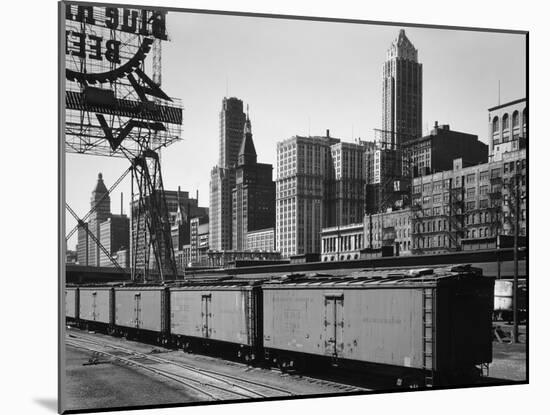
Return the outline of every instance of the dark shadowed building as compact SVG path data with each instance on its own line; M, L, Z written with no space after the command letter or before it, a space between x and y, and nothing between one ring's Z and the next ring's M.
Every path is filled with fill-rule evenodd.
M234 250L247 250L247 232L275 227L275 184L272 177L272 164L257 163L257 156L252 136L250 120L247 115L245 131L239 152L236 173L236 185L232 192L232 219L233 228L232 232L233 240L232 246Z
M414 177L420 176L453 169L453 160L461 157L465 166L486 163L488 159L488 146L480 141L476 135L451 130L449 125L440 125L436 122L429 135L408 141L403 145L404 161L404 171L412 171Z

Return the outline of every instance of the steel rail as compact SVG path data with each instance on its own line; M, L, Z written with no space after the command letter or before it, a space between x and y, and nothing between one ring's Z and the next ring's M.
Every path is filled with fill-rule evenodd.
M196 368L190 365L183 363L165 359L140 352L133 351L133 350L105 342L107 346L124 352L131 351L133 354L140 355L154 361L161 363L171 364L211 378L228 384L258 395L261 397L267 397L269 396L244 386L229 382L226 379L252 385L263 388L287 394L291 396L295 396L295 393L284 389L258 382L241 378L227 374L207 369ZM89 342L101 345L99 341L85 337L74 335L76 339L79 338Z
M202 386L211 388L243 398L252 398L251 396L215 385L206 383L202 381L174 373L164 369L153 368L145 364L137 362L134 360L113 354L103 350L99 350L92 347L80 344L74 341L68 340L65 344L78 348L90 351L102 355L110 357L116 360L119 360L130 365L134 365L143 369L172 380L182 384L207 396L215 400L223 400L222 398L195 386L188 382L192 382ZM154 359L150 359L148 355L144 355L141 353L131 351L130 355L146 358L154 361ZM101 347L112 347L107 344Z

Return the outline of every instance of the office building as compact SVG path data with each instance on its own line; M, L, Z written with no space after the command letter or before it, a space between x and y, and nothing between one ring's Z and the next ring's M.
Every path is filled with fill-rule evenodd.
M359 222L339 227L340 226L323 228L321 231L321 240L322 244L321 257L321 262L356 260L360 258L360 252L364 247L364 230L363 223Z
M422 64L418 62L418 52L406 35L404 30L400 30L398 37L392 43L386 54L386 60L383 65L382 128L384 142L388 144L390 149L399 149L401 144L410 139L420 137L422 133Z
M496 237L500 235L513 235L517 219L519 235L526 236L526 149L502 153L499 160L473 166L464 166L461 159L455 160L453 170L435 173L413 179L412 229L413 233L413 251L420 254L441 253L460 249L464 240Z
M527 100L523 98L490 108L489 113L489 154L492 161L499 161L504 153L516 151L526 147L528 132L528 123Z
M275 230L272 226L272 228L262 229L247 232L247 245L246 249L251 251L275 252Z
M129 248L129 218L125 215L116 215L112 214L109 218L100 224L100 241L103 246L112 256L116 255L118 251ZM100 261L99 266L106 267L115 267L112 262L103 251L100 251ZM121 264L117 261L121 267L125 266Z
M247 250L247 233L261 229L275 227L275 184L272 178L272 164L257 163L257 157L252 135L250 120L247 115L245 131L239 153L236 171L236 182L232 192L232 250Z
M233 97L223 99L220 115L220 124L219 157L218 165L212 168L210 182L210 247L214 250L230 250L232 246L232 190L235 186L236 178L236 170L239 152L244 135L244 129L246 117L243 111L243 104L241 100Z
M328 197L331 182L334 178L332 175L331 146L341 140L331 137L328 130L326 136L317 136L311 137L295 136L277 143L276 219L276 250L281 253L283 257L289 257L293 255L321 252L320 230L330 224L330 219L336 220L325 213L325 201Z
M100 225L111 216L110 203L110 197L107 189L104 183L102 173L99 173L96 185L92 192L90 203L90 209L92 212L89 216L87 223L85 225L98 241L100 239ZM80 265L100 266L100 254L101 250L97 244L88 234L83 227L78 227L78 261Z
M469 134L451 130L449 125L439 125L436 120L434 127L428 135L410 140L403 144L403 169L405 176L412 177L429 174L440 171L453 170L453 160L458 158L462 159L464 165L473 165L488 162L488 146L480 141L476 135Z
M393 253L397 256L410 255L412 247L411 216L411 209L400 209L400 210L381 212L374 214L369 214L365 215L363 224L364 230L364 248L377 249L389 246L393 247Z
M361 222L364 213L365 205L366 164L365 161L366 154L365 149L367 148L360 143L341 142L331 145L331 158L333 173L331 174L334 178L331 191L327 193L328 212L332 213L335 217L329 218L329 223L338 226L344 226L349 224Z

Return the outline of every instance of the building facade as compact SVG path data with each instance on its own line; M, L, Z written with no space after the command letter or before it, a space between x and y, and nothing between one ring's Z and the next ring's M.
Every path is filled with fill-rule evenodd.
M364 227L362 222L337 227L330 227L321 229L321 239L322 243L321 262L356 260L360 258L360 252L364 247Z
M233 97L229 98L225 97L222 103L222 109L220 113L220 132L218 165L212 168L210 183L210 234L209 238L211 249L218 250L231 250L233 241L232 234L232 190L235 186L239 150L243 139L246 116L243 110L243 102L239 99Z
M247 233L261 229L275 227L275 183L272 177L272 164L257 163L257 156L253 140L250 120L247 113L245 132L239 153L236 174L236 182L232 192L232 250L247 250Z
M285 258L294 255L321 252L321 242L320 233L322 228L328 226L331 220L335 220L335 215L326 213L325 201L328 197L333 179L331 165L331 146L341 140L331 137L327 130L327 135L311 137L295 136L277 143L276 219L276 248Z
M252 251L256 251L275 252L275 230L273 226L272 228L262 229L251 231L247 233L247 250Z
M403 170L406 176L413 177L429 174L440 171L453 170L453 160L458 158L462 159L464 165L473 165L488 162L488 146L480 141L476 135L469 134L451 130L449 125L439 125L436 120L434 127L428 135L407 141L403 146Z
M382 129L384 137L384 141L390 145L389 149L398 149L403 142L410 138L420 137L422 133L422 64L418 62L418 52L406 35L404 30L400 30L398 37L392 43L386 54L386 60L383 65L382 102Z
M119 251L128 248L129 242L129 218L125 215L110 215L112 216L100 224L100 242L110 254L114 256ZM100 250L100 261L99 266L104 267L114 267L114 265L104 252ZM119 263L120 266L125 266Z
M489 153L492 161L497 161L501 159L504 153L516 151L526 147L528 132L528 123L527 100L523 98L490 108L489 111Z
M205 266L207 262L207 252L209 249L209 217L196 217L191 219L190 232L190 262L192 266Z
M473 166L464 166L461 159L454 160L454 169L413 179L412 229L413 233L413 252L423 254L448 252L454 250L459 250L464 239L492 238L501 235L513 235L517 221L520 236L526 235L526 149L503 153L499 160Z
M412 252L412 246L411 209L402 209L398 210L365 215L363 224L364 232L364 248L377 249L387 246L392 246L394 255L410 255Z
M87 223L85 225L92 234L99 240L101 239L100 232L100 227L101 223L107 220L111 216L110 199L109 193L104 183L102 173L99 173L96 185L93 190L90 201L90 207L92 212L89 216ZM79 264L93 266L100 266L100 261L101 249L82 227L79 227L77 232L78 234L78 260Z
M328 192L326 201L329 205L327 211L334 214L335 218L329 218L329 222L341 226L345 226L349 224L361 222L364 213L365 203L366 167L365 159L366 155L366 147L360 143L341 142L331 145L331 158L333 173L331 174L334 178L333 187L330 192Z

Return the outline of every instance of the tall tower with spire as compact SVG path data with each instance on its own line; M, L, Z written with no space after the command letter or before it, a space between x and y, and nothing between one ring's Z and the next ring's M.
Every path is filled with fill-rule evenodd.
M232 249L232 216L231 193L235 185L236 169L240 147L243 138L245 122L245 117L242 100L234 97L229 98L225 97L222 102L222 108L220 115L219 162L211 171L210 188L210 219L209 238L210 250L223 251Z
M401 29L398 36L392 43L387 52L386 60L383 65L382 126L382 137L389 149L397 149L404 141L422 136L422 64L418 62L418 51L405 34L405 30Z
M97 182L92 192L90 203L91 209L94 209L86 225L93 235L99 240L100 238L100 224L111 217L110 204L110 198L108 194L108 190L104 183L102 173L99 172ZM97 245L87 234L84 229L78 228L78 260L81 265L99 266L101 251Z
M248 232L275 227L275 183L272 178L272 172L273 168L271 164L257 163L257 156L253 140L251 124L247 108L245 127L238 155L236 174L236 184L232 191L232 244L233 250L240 251L248 250L247 237Z
M96 237L100 238L100 224L106 220L111 216L110 205L110 198L108 194L108 191L104 183L101 171L98 175L98 180L92 194L90 202L91 208L96 207L94 212L90 216L88 224L89 228L94 234ZM90 250L89 256L95 264L99 265L100 261L100 249L94 242L93 244L89 244Z

